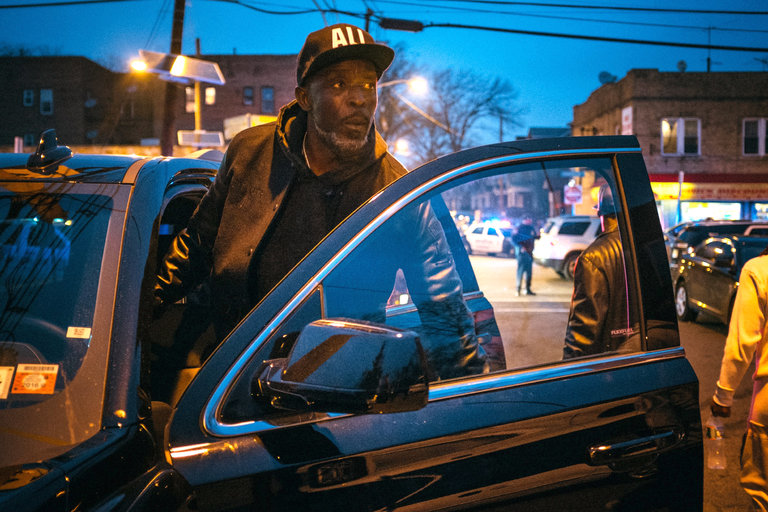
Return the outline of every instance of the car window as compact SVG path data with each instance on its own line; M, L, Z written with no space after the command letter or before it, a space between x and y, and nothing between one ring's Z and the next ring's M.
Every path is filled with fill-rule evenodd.
M564 222L560 228L559 233L561 235L574 235L578 236L583 235L590 226L590 222L586 221L581 221L579 222Z
M490 236L498 236L497 230L495 228L491 227L489 227L487 233Z
M560 363L566 359L640 350L636 293L631 284L632 269L623 248L624 215L617 200L612 206L616 225L581 257L575 282L559 280L541 287L536 297L515 295L518 262L514 257L496 258L485 255L467 255L450 212L471 209L467 203L475 192L492 189L500 178L511 184L525 184L531 193L523 209L512 207L504 213L548 218L557 206L546 186L553 176L581 174L590 196L603 186L615 190L612 165L609 159L578 159L545 164L523 164L473 177L441 187L405 206L378 227L354 249L343 257L316 287L317 301L309 301L290 317L302 319L289 330L294 334L284 339L286 328L269 338L242 376L230 398L222 420L229 423L244 420L235 403L251 400L244 395L251 381L273 355L271 347L289 345L307 322L318 318L360 321L415 333L424 349L432 381L465 378L488 373ZM490 209L480 213L489 217L499 213ZM280 414L267 408L263 415Z
M111 196L83 187L80 192L57 184L43 187L33 193L3 191L0 196L0 300L5 305L0 321L0 366L10 373L16 369L12 387L0 389L0 401L4 407L27 407L49 398L64 389L75 376L83 363L90 343L100 266L112 203Z
M720 241L711 241L697 248L694 254L698 257L712 261L716 260L725 261L725 260L733 257L733 249L730 244Z
M481 235L483 232L484 227L480 226L478 227L477 227L472 230L472 234L476 234Z
M750 236L768 236L768 227L750 226L748 230L744 233Z

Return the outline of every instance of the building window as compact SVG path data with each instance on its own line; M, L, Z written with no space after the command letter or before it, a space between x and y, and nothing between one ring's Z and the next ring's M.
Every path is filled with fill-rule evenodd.
M53 89L40 89L40 113L44 115L52 115L54 110L53 99Z
M185 88L185 94L186 98L185 105L185 113L195 113L195 91L194 87L189 86Z
M185 108L186 113L195 113L195 86L189 86L185 88L186 97ZM216 89L213 87L206 87L203 92L203 99L206 105L211 105L215 104L216 96Z
M743 155L758 155L763 156L767 154L768 122L764 117L760 119L745 119L743 123Z
M27 107L35 105L34 104L34 90L32 89L25 89L23 92L23 106Z
M206 87L205 90L205 104L208 105L212 105L216 103L216 91L215 87Z
M700 120L695 118L663 118L661 122L661 143L663 155L677 155L681 156L690 155L696 155L700 154Z
M261 113L267 114L271 114L275 113L274 92L274 88L270 86L261 87Z
M38 137L36 134L32 133L28 133L24 134L24 146L36 146L38 143Z
M250 106L252 106L254 102L254 91L253 87L244 87L243 90L243 105Z

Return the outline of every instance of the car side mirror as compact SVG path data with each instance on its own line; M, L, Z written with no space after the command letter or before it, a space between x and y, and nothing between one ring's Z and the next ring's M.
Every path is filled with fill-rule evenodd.
M714 259L714 266L720 268L726 268L731 267L733 263L733 259L732 255L728 254L717 254Z
M415 332L356 320L340 319L323 319L314 321L303 328L287 357L267 362L253 384L252 389L255 399L267 399L274 408L296 411L351 413L387 413L417 410L425 406L428 399L428 384L425 353Z

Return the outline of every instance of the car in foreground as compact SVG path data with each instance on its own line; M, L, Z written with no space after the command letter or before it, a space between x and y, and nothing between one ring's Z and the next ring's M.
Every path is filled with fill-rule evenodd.
M204 286L164 312L153 310L151 293L156 268L172 236L183 227L214 174L217 162L189 159L72 155L49 133L34 155L0 154L0 294L3 306L0 333L0 509L17 511L454 510L700 510L702 506L702 437L697 378L680 344L669 272L657 272L667 264L654 200L639 145L634 137L583 137L518 141L474 148L434 160L389 185L334 229L222 340L211 339ZM615 331L621 342L583 357L563 360L563 337L568 317L561 307L513 308L489 292L500 289L498 273L513 266L513 261L468 258L450 213L473 193L511 177L545 190L546 179L576 167L598 185L608 182L627 209L619 212L626 267L627 324Z
M665 233L665 241L671 269L674 273L678 266L682 257L692 251L708 238L716 236L741 235L754 236L768 236L768 222L749 220L703 220L680 223L668 229Z
M693 251L685 253L680 259L677 274L674 278L675 285L676 311L679 319L683 321L695 321L700 314L713 317L726 325L729 324L742 267L750 259L760 254L768 245L768 237L756 237L740 235L710 237L699 244Z
M470 254L479 254L514 256L513 230L510 226L504 225L490 221L484 221L471 224L464 233Z
M547 219L545 224L540 231L540 239L535 242L533 254L534 261L540 265L554 270L562 277L572 280L576 263L579 256L601 232L601 226L599 218L595 216L577 215L564 215Z

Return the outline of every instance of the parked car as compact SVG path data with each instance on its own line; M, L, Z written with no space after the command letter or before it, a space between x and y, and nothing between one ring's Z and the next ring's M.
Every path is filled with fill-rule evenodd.
M734 302L741 270L746 261L756 256L768 246L768 237L755 237L740 235L710 237L697 246L693 251L687 252L681 256L675 282L676 309L679 320L695 321L700 313L714 317L728 326Z
M577 259L581 253L601 233L600 217L580 215L565 215L547 219L546 223L540 231L540 239L536 241L533 253L534 261L540 265L554 269L560 276L572 280Z
M746 235L763 236L768 235L768 222L748 220L704 220L702 221L691 221L678 224L668 229L665 233L665 241L671 269L674 273L679 263L680 258L691 251L708 238L716 236L739 235Z
M472 223L464 233L470 254L480 254L514 256L513 231L511 227L498 224L490 221Z
M49 134L34 155L0 154L0 295L3 304L0 333L0 509L18 511L221 511L510 509L543 510L702 510L702 440L697 378L679 342L670 275L656 270L666 262L653 194L637 139L623 136L524 140L475 148L437 159L403 176L357 210L315 247L223 340L212 340L202 319L207 309L202 289L157 317L150 306L155 269L173 234L183 227L215 173L217 162L198 159L72 155ZM620 213L627 266L627 309L635 321L619 334L627 339L617 349L562 361L564 316L556 312L492 306L446 206L449 201L507 177L546 178L576 167L610 184L629 209ZM485 347L492 357L495 339L514 349L466 372L464 347ZM419 272L431 272L429 295L421 295ZM411 229L414 213L423 214L426 230ZM455 375L436 380L435 368L455 369ZM402 266L395 274L383 275L390 262Z

